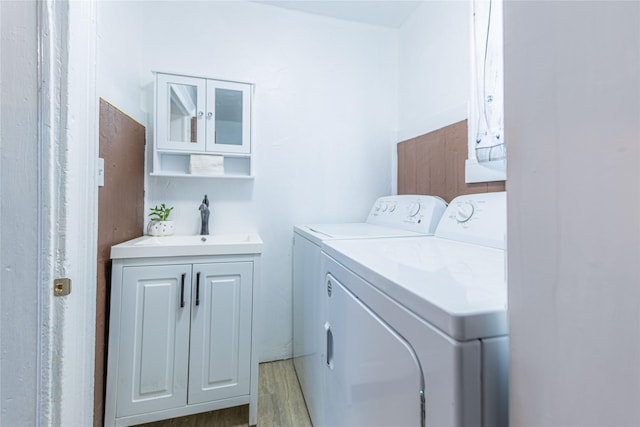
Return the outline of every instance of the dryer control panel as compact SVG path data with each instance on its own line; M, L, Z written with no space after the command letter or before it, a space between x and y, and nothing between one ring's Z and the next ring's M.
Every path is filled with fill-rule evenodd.
M439 197L435 196L421 195L394 195L379 198L374 204L367 218L367 223L407 230L425 234L433 234L447 206L445 201Z
M506 233L506 192L497 192L495 193L484 193L460 196L451 201L438 226L435 235L439 237L501 249L504 249Z

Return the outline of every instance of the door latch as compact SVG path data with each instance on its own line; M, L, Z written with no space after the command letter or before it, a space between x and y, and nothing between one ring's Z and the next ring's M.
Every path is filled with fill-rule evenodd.
M54 296L65 296L71 293L71 279L67 278L59 278L54 280L54 285L53 289L54 291Z

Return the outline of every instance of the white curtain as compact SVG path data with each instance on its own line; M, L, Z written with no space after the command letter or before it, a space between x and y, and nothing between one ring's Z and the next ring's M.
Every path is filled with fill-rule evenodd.
M472 99L475 104L473 121L471 125L475 127L475 150L477 161L481 163L506 159L506 149L504 137L503 113L504 109L503 84L503 47L502 24L502 0L473 0L473 30L475 82L475 92Z

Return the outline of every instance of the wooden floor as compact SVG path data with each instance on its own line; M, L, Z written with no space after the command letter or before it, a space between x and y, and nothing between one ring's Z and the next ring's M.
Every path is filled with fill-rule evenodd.
M312 426L293 366L292 359L260 364L259 369L258 427L308 427ZM142 425L146 427L241 427L248 426L248 405L241 406L190 416L150 423Z

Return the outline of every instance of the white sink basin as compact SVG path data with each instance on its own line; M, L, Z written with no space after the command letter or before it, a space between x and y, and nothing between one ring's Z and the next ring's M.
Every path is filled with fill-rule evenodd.
M188 256L254 254L262 252L263 240L255 233L236 233L234 234L217 234L205 236L195 235L179 235L159 237L147 236L140 237L111 247L111 259L130 258Z

